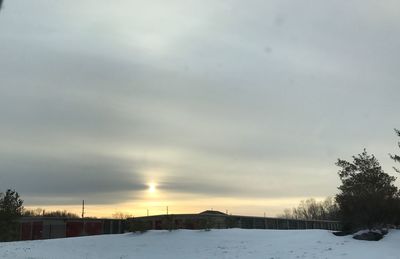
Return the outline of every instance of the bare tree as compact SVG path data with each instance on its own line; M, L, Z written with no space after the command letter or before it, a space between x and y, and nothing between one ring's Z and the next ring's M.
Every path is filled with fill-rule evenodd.
M282 214L278 214L277 216L278 218L293 219L294 217L294 215L290 209L286 208L286 210L285 208Z
M54 217L73 218L78 218L80 217L76 214L65 210L47 211L41 208L38 208L34 209L30 209L32 210L26 209L22 212L23 217L24 216L29 217Z
M117 219L125 219L132 218L133 216L133 215L125 213L119 211L115 212L113 215L112 213L112 218Z
M283 213L277 216L290 219L318 220L334 220L338 219L338 206L333 198L329 197L323 201L319 202L312 198L305 200L301 201L299 205L291 210L286 208Z

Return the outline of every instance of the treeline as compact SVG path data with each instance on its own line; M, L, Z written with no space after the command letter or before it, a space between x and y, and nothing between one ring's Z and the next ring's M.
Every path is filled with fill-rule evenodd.
M339 220L340 218L338 205L332 197L329 197L322 201L319 202L312 198L305 200L301 201L297 207L290 209L285 209L283 214L277 216L280 217L290 219L315 220Z
M21 216L26 217L57 217L74 219L81 218L78 214L70 212L66 210L46 211L45 209L39 208L35 208L37 209L23 209ZM124 219L131 218L134 216L131 214L126 213L118 211L112 214L112 219ZM95 219L98 217L86 217L85 218Z
M394 185L396 177L387 174L382 168L379 162L375 156L370 154L364 148L363 152L352 157L352 161L348 161L343 159L338 159L335 164L339 167L338 175L342 184L338 187L339 193L333 198L329 198L322 202L318 202L313 199L309 199L300 203L298 207L291 209L286 209L281 217L300 219L331 220L340 220L343 225L344 231L352 232L366 228L370 229L377 228L377 229L400 224L400 190ZM389 155L396 162L400 162L400 155ZM400 131L395 129L396 136L400 137ZM399 168L393 167L395 172L400 172ZM400 148L400 141L398 145Z
M112 214L112 216L113 219L120 219L122 220L126 219L131 218L134 216L131 214L118 211Z
M47 211L41 208L36 208L38 209L34 209L28 210L30 209L24 209L22 213L22 216L27 217L57 217L72 218L72 219L76 218L80 218L79 215L75 214L76 213L69 212L65 210Z

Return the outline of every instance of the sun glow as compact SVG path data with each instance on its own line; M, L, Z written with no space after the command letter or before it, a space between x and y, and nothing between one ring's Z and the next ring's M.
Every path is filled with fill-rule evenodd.
M151 193L155 193L156 191L156 184L154 183L149 183L148 187L148 191Z

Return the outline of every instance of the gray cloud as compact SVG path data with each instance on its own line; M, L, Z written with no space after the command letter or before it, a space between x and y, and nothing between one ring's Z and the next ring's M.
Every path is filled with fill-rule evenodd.
M92 203L110 203L134 198L136 193L147 188L142 178L137 172L135 168L136 165L125 161L98 156L87 156L89 155L76 156L79 152L74 155L66 155L62 157L50 154L40 155L29 154L31 156L1 153L1 174L0 179L2 188L14 188L21 191L22 194L27 202L40 202L43 204L63 204L74 201L75 203L81 199L89 198Z
M166 191L220 197L295 197L332 195L336 190L336 169L333 164L337 157L349 157L366 147L377 155L390 171L391 162L386 155L396 147L392 128L398 127L398 46L400 42L398 6L397 2L353 1L328 2L256 1L247 4L242 1L168 2L120 1L116 2L87 0L79 2L42 0L33 2L7 1L0 18L0 151L2 155L0 166L2 188L13 186L35 203L57 204L56 200L43 199L51 194L62 204L72 203L74 199L87 194L100 204L134 199L152 175L146 175L147 170L155 167L170 173L160 180L160 188ZM159 150L167 150L175 155L165 154Z

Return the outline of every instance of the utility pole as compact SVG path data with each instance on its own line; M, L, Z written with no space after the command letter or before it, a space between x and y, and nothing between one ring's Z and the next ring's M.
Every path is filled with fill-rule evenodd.
M149 216L149 209L147 209L147 216Z
M168 216L168 206L166 206L166 212Z
M84 216L85 210L84 212L85 208L84 207L85 203L84 205L84 200L82 200L82 218L84 218Z

